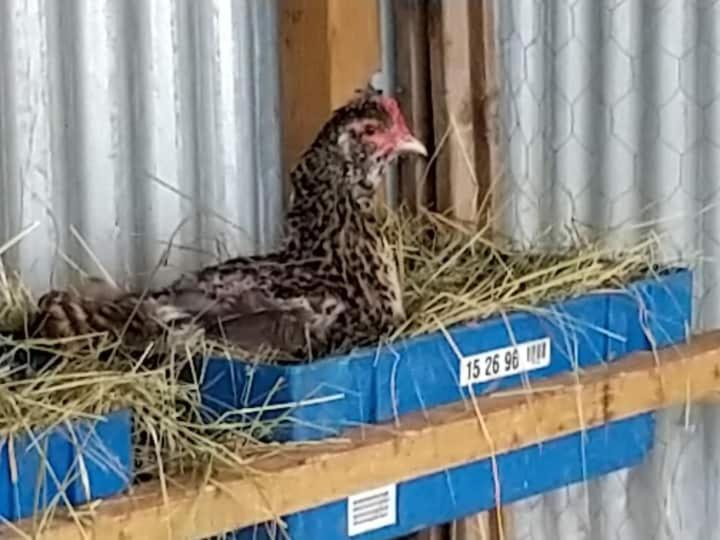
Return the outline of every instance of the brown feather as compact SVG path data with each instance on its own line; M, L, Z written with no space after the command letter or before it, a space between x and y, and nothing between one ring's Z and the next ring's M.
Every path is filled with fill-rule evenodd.
M292 356L303 355L307 348L308 337L310 333L311 317L307 311L299 309L288 311L262 311L219 320L213 325L209 325L208 336L216 338L225 339L253 355L258 355L263 348L270 347L281 353Z

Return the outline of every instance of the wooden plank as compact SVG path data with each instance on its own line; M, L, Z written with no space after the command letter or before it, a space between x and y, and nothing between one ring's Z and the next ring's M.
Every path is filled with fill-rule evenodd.
M327 40L328 14L327 3L323 0L283 0L279 5L279 31L281 47L280 53L281 75L281 103L283 123L283 155L286 171L290 169L313 136L327 118L330 111L330 55Z
M441 210L449 210L458 218L474 221L481 225L487 220L489 205L483 203L490 200L493 179L497 166L491 162L497 155L493 148L493 135L487 113L487 99L495 90L489 86L494 78L492 23L489 1L459 0L451 2L431 0L429 4L428 27L431 55L432 94L435 144L438 152L435 174L438 205Z
M450 527L451 529L450 540L496 540L493 534L491 514L487 512L483 512L451 523Z
M202 538L344 498L356 492L429 474L624 418L701 398L720 389L720 330L696 337L687 345L670 347L656 353L639 353L609 365L595 367L578 374L565 374L534 385L533 394L490 396L477 399L470 404L461 402L400 418L399 425L367 427L349 432L345 444L324 444L278 454L253 462L253 476L225 475L210 485L189 479L169 487L166 504L156 483L152 483L140 489L132 496L110 499L100 504L91 523L87 524L84 538L73 523L56 519L41 537L62 540L85 538L108 539ZM0 538L13 538L12 531L6 527L0 530ZM21 530L32 531L32 524L20 523Z
M470 60L469 41L470 22L467 18L469 0L460 0L453 2L443 2L439 0L432 0L429 4L429 35L431 54L431 72L435 144L437 153L436 178L438 206L440 210L450 210L456 218L473 220L477 211L479 194L475 179L477 174L474 153L474 136L472 110L472 92L469 65Z
M486 513L488 517L488 521L490 532L487 540L501 540L515 538L512 527L513 521L513 513L511 508L505 507L501 507L498 509L494 509Z
M366 86L375 72L380 70L381 64L378 6L376 1L328 0L328 45L330 56L330 105L333 109L341 105L350 98L355 90Z
M376 2L349 2L345 0L284 0L278 4L280 8L281 74L284 160L288 171L334 109L350 97L355 89L365 87L380 63L378 14Z
M450 540L452 532L451 529L451 525L444 525L434 526L416 533L408 540Z
M472 111L475 137L474 147L478 186L478 222L484 225L493 215L493 208L495 189L503 171L503 164L500 149L499 93L500 77L497 65L497 46L495 30L496 20L492 2L486 0L480 2L470 1L468 5L468 19L474 27L469 36L470 44L470 70L472 90Z

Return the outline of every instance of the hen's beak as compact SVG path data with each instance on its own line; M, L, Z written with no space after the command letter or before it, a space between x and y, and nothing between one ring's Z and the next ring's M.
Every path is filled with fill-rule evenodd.
M428 155L427 150L424 144L414 137L410 135L405 135L399 142L396 147L396 152L399 154L405 154L412 153L421 155L425 157Z

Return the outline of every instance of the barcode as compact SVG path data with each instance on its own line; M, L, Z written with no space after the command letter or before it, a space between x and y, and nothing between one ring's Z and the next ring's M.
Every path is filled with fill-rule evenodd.
M539 341L541 342L536 342L529 345L527 351L527 360L528 364L536 365L544 362L547 357L547 341Z
M396 520L396 485L392 484L384 487L359 493L348 498L348 509L347 513L348 529L348 535L353 536L395 524Z

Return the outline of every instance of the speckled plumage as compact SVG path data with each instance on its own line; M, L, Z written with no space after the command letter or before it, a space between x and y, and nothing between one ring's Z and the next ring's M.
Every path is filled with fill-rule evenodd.
M383 237L373 209L375 191L386 165L403 152L424 153L424 147L411 136L395 100L376 95L362 95L335 112L291 172L291 197L282 243L277 251L269 255L235 258L187 275L164 289L149 292L140 303L136 294L98 292L82 293L50 292L41 302L41 314L34 329L43 336L62 337L94 331L108 331L116 335L133 310L136 318L127 328L126 341L141 343L156 336L164 323L192 324L252 351L265 344L294 355L322 356L333 350L374 341L405 316L394 254Z

